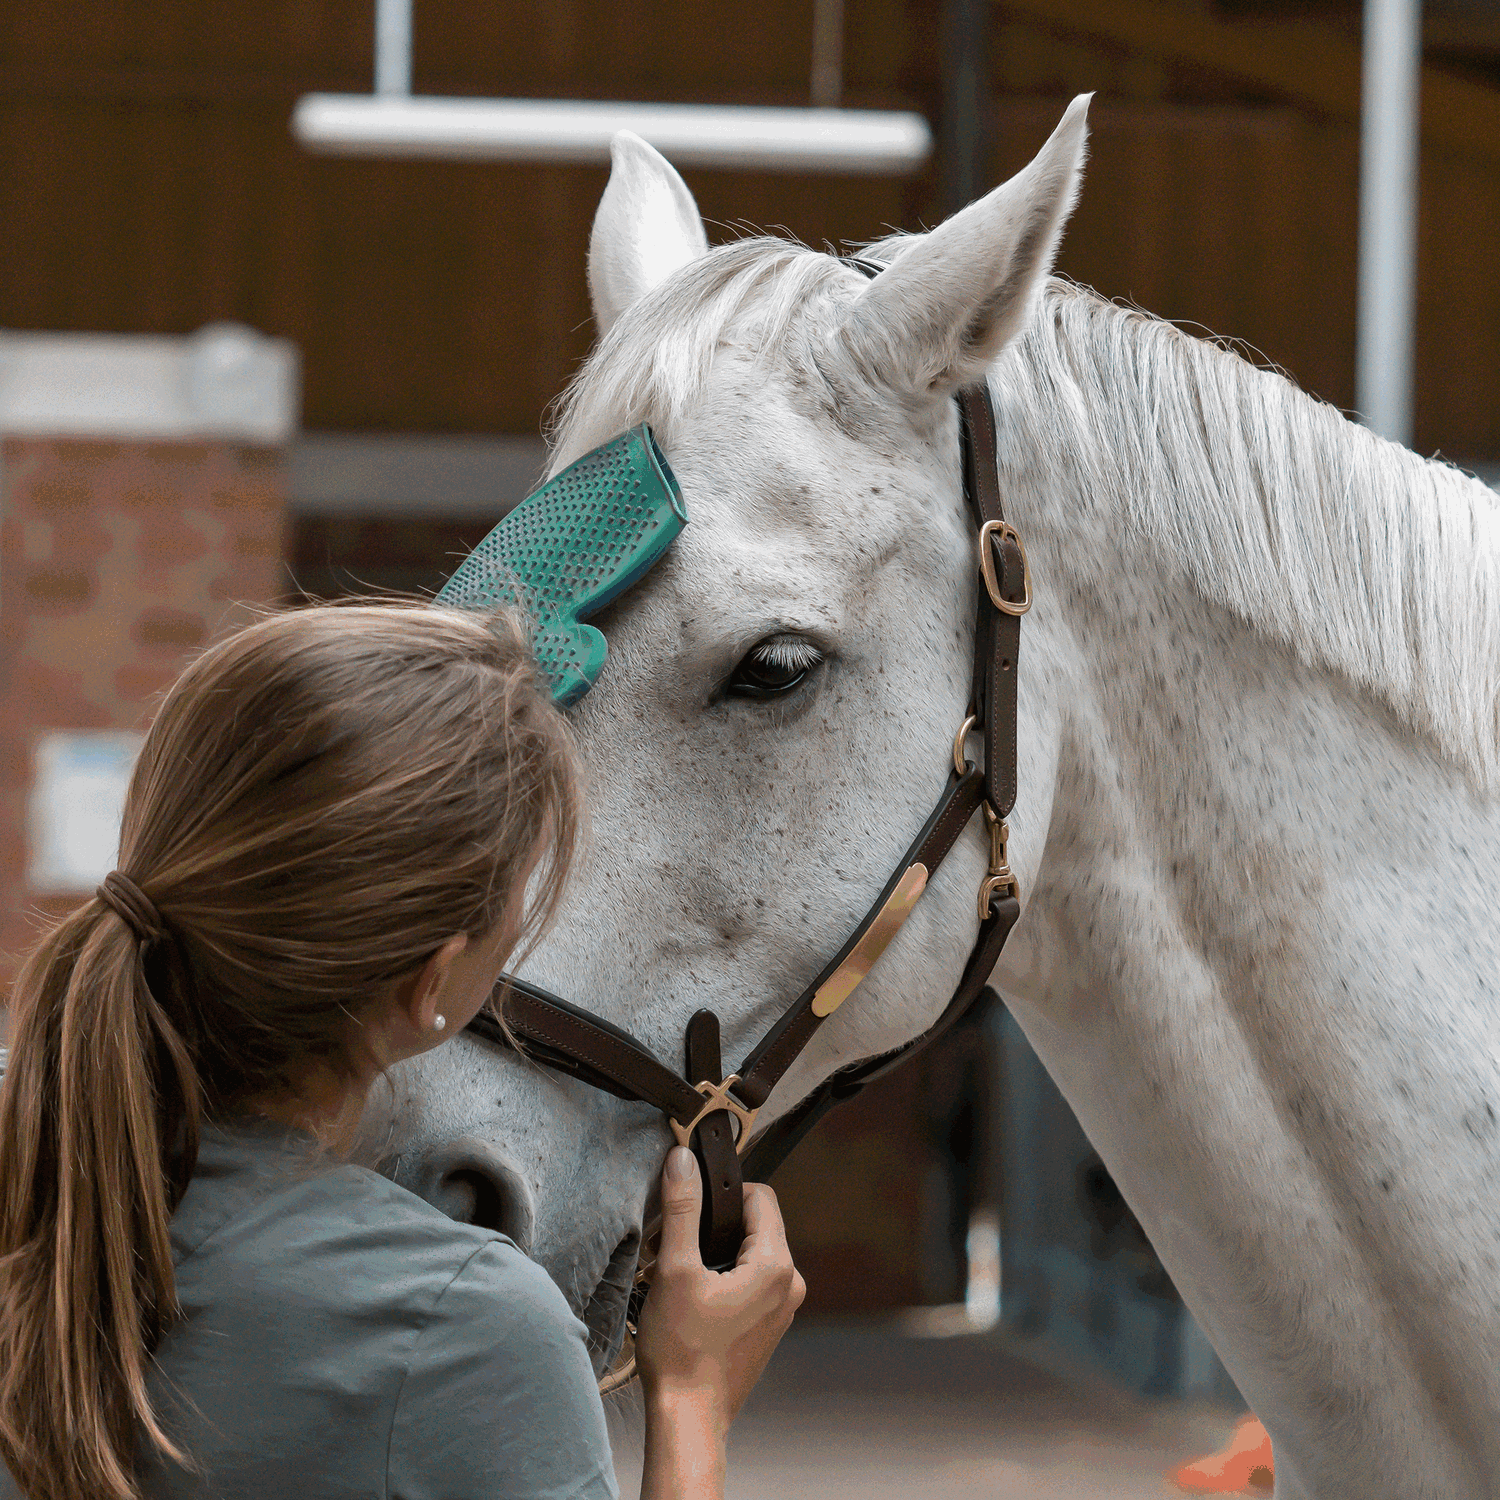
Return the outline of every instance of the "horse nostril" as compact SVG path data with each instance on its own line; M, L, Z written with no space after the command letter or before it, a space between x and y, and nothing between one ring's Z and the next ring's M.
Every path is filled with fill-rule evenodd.
M534 1215L530 1192L518 1172L491 1143L475 1137L463 1137L445 1143L429 1154L417 1184L418 1194L452 1219L503 1233L528 1252L532 1238Z
M459 1168L446 1174L437 1184L433 1204L451 1218L465 1223L498 1228L503 1212L503 1201L497 1185L483 1174L472 1169Z

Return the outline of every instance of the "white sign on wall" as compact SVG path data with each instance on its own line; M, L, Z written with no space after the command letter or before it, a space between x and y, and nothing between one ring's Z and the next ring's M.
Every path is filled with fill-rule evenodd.
M91 891L116 865L123 807L130 774L144 738L138 733L115 731L76 731L45 734L36 742L29 816L29 853L28 886L38 892Z

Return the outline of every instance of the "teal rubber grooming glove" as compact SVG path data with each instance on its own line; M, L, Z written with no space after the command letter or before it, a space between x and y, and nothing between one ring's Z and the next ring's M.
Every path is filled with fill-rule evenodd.
M540 669L551 682L553 701L565 708L578 701L597 680L608 652L604 635L584 621L636 583L660 558L689 519L678 485L647 424L642 424L590 452L521 501L471 553L436 596L436 604L484 611L502 604L519 604L532 615L534 648Z

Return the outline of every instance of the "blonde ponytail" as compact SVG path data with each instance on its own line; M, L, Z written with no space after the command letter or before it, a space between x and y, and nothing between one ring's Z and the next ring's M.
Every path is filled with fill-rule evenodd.
M12 1055L0 1099L0 1278L0 1455L29 1500L132 1500L137 1493L128 1464L138 1426L179 1463L185 1458L158 1425L145 1385L148 1354L177 1312L168 1225L181 1186L168 1185L168 1145L195 1158L199 1096L190 1056L146 980L143 944L122 917L97 898L65 920L32 956L14 986Z

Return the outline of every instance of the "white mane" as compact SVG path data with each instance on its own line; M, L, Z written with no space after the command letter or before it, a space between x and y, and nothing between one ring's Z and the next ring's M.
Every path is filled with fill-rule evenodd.
M1333 670L1374 693L1489 787L1500 778L1500 505L1482 482L1374 437L1284 378L1138 310L1121 307L1067 282L1052 280L1020 344L1003 355L990 376L1010 410L1035 412L1037 420L1017 437L1054 474L1083 469L1094 496L1112 495L1130 524L1166 553L1205 596L1288 645L1308 663ZM674 424L707 383L715 355L731 337L804 369L827 369L839 355L824 343L833 302L854 293L849 273L830 257L783 239L755 238L720 247L692 262L623 313L557 405L551 473L627 426L650 420L669 447ZM879 261L898 253L903 236L864 252Z
M1048 447L1052 473L1085 462L1091 483L1112 494L1135 528L1177 562L1202 594L1291 647L1303 660L1335 671L1383 698L1410 727L1428 735L1487 787L1500 780L1500 501L1481 481L1378 438L1280 376L1143 312L1107 302L1088 290L1054 280L1018 352L997 365L996 381L1039 418L1023 441Z

